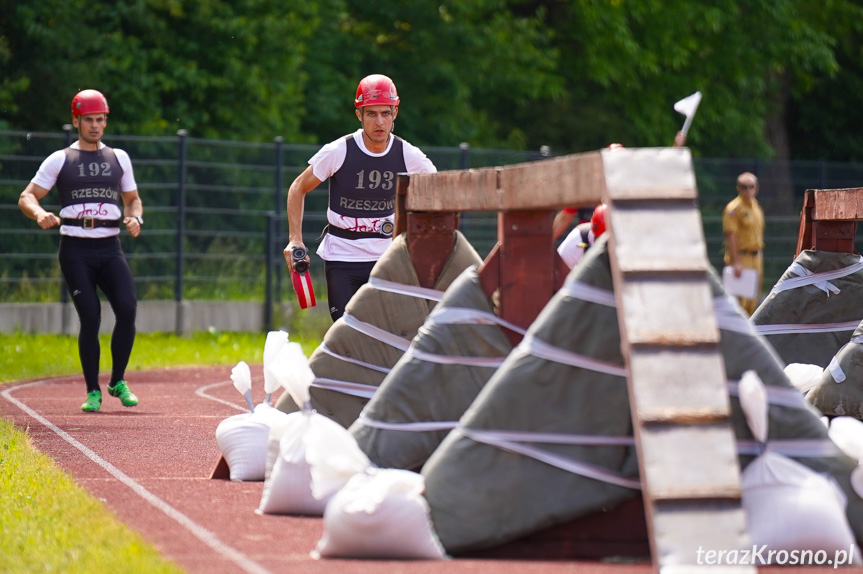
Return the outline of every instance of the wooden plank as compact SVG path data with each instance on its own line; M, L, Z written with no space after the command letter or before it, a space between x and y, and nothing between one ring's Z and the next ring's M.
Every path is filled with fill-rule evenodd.
M643 422L707 422L725 419L731 414L722 359L715 345L671 350L665 347L633 346L629 353L629 366L640 378L633 390L638 409L638 417Z
M649 484L649 499L656 500L705 498L724 498L739 499L741 495L740 472L734 435L729 432L727 420L721 423L688 425L672 424L644 424L641 429L639 456L643 459L642 481Z
M732 500L708 500L704 501L663 501L656 504L657 510L652 527L663 538L673 540L674 544L663 549L662 554L654 559L660 562L659 574L756 574L757 566L737 566L725 564L721 565L717 563L719 551L725 556L730 552L737 551L738 562L743 560L739 550L752 549L746 532L745 514L739 504ZM707 553L712 550L716 552L708 559Z
M394 228L393 237L406 232L407 226L407 211L405 206L407 190L410 183L410 176L407 174L398 174L396 185L394 219Z
M700 544L716 550L743 550L749 545L740 497L740 475L734 434L727 417L729 411L724 365L718 353L719 334L712 306L712 294L706 270L706 249L696 205L695 179L688 150L625 150L603 151L607 186L604 200L608 205L610 258L618 310L622 351L627 362L628 387L654 565L659 572L700 572L696 551ZM674 215L663 221L661 209L674 205ZM650 248L665 255L650 254Z
M502 318L527 330L554 294L556 283L554 273L557 255L552 246L551 230L554 212L550 210L503 212L499 214L498 228L500 251L499 289L500 293L498 314Z
M803 207L801 211L797 248L795 257L805 250L811 249L813 245L812 236L812 212L814 208L814 190L806 190L804 196Z
M412 211L496 211L558 209L564 206L592 206L600 202L604 184L602 162L599 152L588 152L511 166L447 171L430 174L411 174L405 209Z
M454 233L458 225L458 214L452 213L434 213L408 212L406 217L407 221L407 246L420 286L427 288L433 288L454 248Z
M813 249L832 252L851 253L855 253L855 247L854 242L857 230L857 221L812 221L812 231Z
M620 201L657 199L697 199L697 189L689 148L624 148L601 151L605 170L605 176L609 199Z
M658 275L614 282L619 302L619 312L625 321L628 344L633 345L641 344L682 345L718 344L719 336L712 305L712 294L706 275L672 276L657 274Z
M707 259L704 245L701 216L691 200L679 201L653 201L648 204L640 203L615 203L615 209L608 214L607 220L610 228L627 230L616 235L615 254L622 272L662 270L677 270L706 271Z
M501 210L550 208L555 209L565 206L578 207L587 206L592 207L599 204L604 186L603 166L599 152L582 153L525 164L501 167L499 174L499 187L502 192L501 203ZM524 205L525 200L531 201L530 205Z
M845 189L814 190L814 208L812 216L814 221L856 221L863 220L863 188L849 188Z

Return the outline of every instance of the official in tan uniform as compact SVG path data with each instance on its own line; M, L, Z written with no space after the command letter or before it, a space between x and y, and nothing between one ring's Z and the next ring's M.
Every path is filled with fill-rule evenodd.
M758 291L753 299L737 297L741 306L750 316L756 310L760 296L760 285L763 272L764 216L762 209L756 198L758 191L758 182L756 176L748 172L738 175L737 184L738 196L727 205L723 213L723 229L726 247L724 259L725 264L733 267L735 276L739 278L743 269L755 269L758 273Z

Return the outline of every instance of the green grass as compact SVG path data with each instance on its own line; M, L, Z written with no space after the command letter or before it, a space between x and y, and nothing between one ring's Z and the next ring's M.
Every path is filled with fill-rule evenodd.
M0 419L0 523L3 531L0 537L0 572L25 574L47 572L79 573L116 572L179 573L181 569L160 557L157 552L136 533L125 527L99 502L74 483L73 479L33 446L28 435L7 421ZM186 337L164 334L138 334L127 371L177 366L233 365L242 360L250 364L261 363L266 334L209 332ZM55 335L0 334L0 383L47 377L80 374L76 337ZM300 342L308 356L318 346L321 334L291 336L291 340ZM110 370L109 337L102 337L102 373ZM85 392L82 376L81 385L82 402Z

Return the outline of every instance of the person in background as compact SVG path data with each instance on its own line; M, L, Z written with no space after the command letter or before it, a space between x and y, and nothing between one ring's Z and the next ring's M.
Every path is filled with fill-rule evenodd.
M604 203L595 208L590 221L578 224L567 236L558 248L558 253L567 265L572 268L582 259L585 253L605 231L606 227L605 222L605 217L606 207Z
M102 141L109 111L107 100L99 91L88 89L75 94L71 106L72 121L79 134L78 140L65 149L56 151L43 161L35 176L20 195L18 205L22 212L45 230L60 225L59 259L61 271L79 318L78 350L87 389L87 400L80 406L84 412L100 411L102 399L99 381L101 308L97 288L105 294L117 319L111 337L112 369L108 390L110 395L118 398L123 406L132 407L138 404L138 398L130 391L124 374L134 344L137 303L135 284L119 239L120 225L125 226L133 238L141 233L143 209L129 156L125 151L108 147ZM40 202L56 184L61 207L58 216L42 208Z
M293 262L292 251L294 247L304 247L302 225L305 195L329 178L329 198L324 236L317 253L325 262L329 309L333 322L341 317L349 300L368 279L374 265L391 243L394 223L396 175L400 173L435 173L436 168L420 149L392 133L400 102L394 82L386 75L374 74L362 79L358 86L354 103L356 116L361 124L359 129L326 145L309 160L309 167L294 180L289 189L287 199L289 242L283 253L290 268Z
M758 190L758 180L752 173L744 172L738 176L736 187L738 196L727 204L723 212L722 222L725 245L724 263L733 268L734 276L740 278L743 269L755 269L758 275L756 284L759 289L763 272L764 227L765 223L763 211L756 197ZM760 293L757 289L754 298L738 297L738 301L745 312L751 316L759 304Z

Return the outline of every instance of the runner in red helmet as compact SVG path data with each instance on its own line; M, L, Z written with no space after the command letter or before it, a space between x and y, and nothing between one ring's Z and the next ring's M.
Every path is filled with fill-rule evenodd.
M394 122L398 114L400 100L393 80L382 74L373 74L359 81L354 101L356 117L362 125L359 129L326 145L309 160L309 167L295 179L288 191L287 206L289 229L289 242L284 252L288 266L293 265L292 250L296 247L305 248L302 232L304 195L329 178L329 200L325 235L317 250L318 256L325 261L329 310L334 321L341 317L350 298L368 280L372 267L391 243L394 221L396 175L401 172L416 173L437 172L436 168L420 149L393 134Z
M125 226L134 238L141 232L143 210L129 156L124 150L107 147L101 140L106 126L109 109L105 95L89 88L75 95L71 104L72 121L79 134L78 140L66 149L54 152L41 165L36 175L21 194L18 204L23 213L45 230L60 224L59 262L61 270L79 318L80 328L78 339L79 354L88 394L82 410L89 412L101 410L102 397L99 382L100 345L99 338L101 307L97 288L102 290L111 305L116 320L111 339L112 371L108 386L109 394L119 399L124 407L136 406L139 400L129 389L124 377L134 341L137 303L134 280L119 240L120 227ZM56 184L61 207L59 216L42 208L40 202Z

